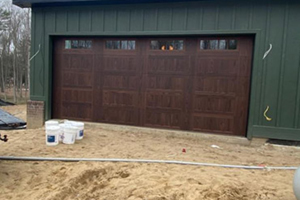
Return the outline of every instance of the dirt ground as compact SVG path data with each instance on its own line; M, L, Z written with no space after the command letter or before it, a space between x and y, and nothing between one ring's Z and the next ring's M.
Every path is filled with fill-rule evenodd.
M34 162L12 161L0 161L0 199L47 200L113 200L117 199L169 200L192 200L196 199L209 200L295 200L292 187L294 171L290 170L285 171L279 170L252 170L165 164L117 163L82 162ZM264 166L300 166L300 149L293 147L266 145L256 147L230 143L203 137L191 136L180 136L180 134L170 134L165 131L149 129L126 128L117 126L87 123L85 127L85 137L73 145L59 144L58 146L50 147L45 145L45 132L43 128L31 130L18 130L2 132L0 134L7 134L9 139L7 143L0 142L0 156L20 156L98 158L117 158L171 160L225 164ZM20 106L0 107L17 116L26 120L26 106ZM212 145L216 145L221 148L213 148ZM186 152L181 152L184 147Z

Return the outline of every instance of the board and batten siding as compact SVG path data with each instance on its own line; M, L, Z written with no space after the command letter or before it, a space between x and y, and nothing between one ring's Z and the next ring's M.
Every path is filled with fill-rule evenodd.
M52 81L52 38L56 36L151 36L219 35L232 34L230 35L249 34L254 36L254 46L248 126L247 137L261 137L296 140L300 141L300 27L299 23L300 15L300 3L292 0L282 1L236 1L205 1L176 3L144 4L114 5L88 6L32 7L32 45L31 54L35 53L41 44L41 51L31 63L31 82L30 87L31 99L45 101L46 107L46 119L51 118L51 97ZM271 43L273 48L265 60L261 59ZM270 109L267 114L273 120L267 121L263 114L268 105Z

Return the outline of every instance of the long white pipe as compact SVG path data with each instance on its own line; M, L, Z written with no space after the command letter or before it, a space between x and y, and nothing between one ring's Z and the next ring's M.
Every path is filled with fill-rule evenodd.
M278 167L260 166L256 166L236 165L218 164L210 163L188 162L184 161L162 160L156 160L134 159L128 159L106 158L71 158L39 157L24 157L4 156L0 156L0 160L10 160L31 161L59 161L74 162L85 161L106 162L123 162L144 163L156 163L169 164L190 165L202 166L219 167L230 168L251 169L259 169L280 170L295 170L298 168L296 167Z

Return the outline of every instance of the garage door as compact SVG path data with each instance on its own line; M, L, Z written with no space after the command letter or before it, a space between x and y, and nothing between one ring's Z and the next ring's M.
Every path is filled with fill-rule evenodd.
M199 131L224 134L245 136L247 123L249 90L252 54L252 37L191 37L189 38L57 38L54 43L52 110L53 118L69 119L140 126Z

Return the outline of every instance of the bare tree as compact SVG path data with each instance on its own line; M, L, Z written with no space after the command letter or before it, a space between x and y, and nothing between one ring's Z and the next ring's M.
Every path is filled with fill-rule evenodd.
M13 92L13 100L16 104L19 98L23 98L23 90L25 90L25 96L27 99L27 92L29 88L29 74L30 40L30 27L31 15L29 9L22 9L12 5L11 0L2 0L0 3L0 59L0 72L1 74L0 79L0 83L1 91L4 95L5 100L6 99L5 90L12 86Z
M7 32L9 28L10 16L11 18L10 12L8 6L1 5L0 12L0 54L0 66L1 74L0 78L1 82L0 81L1 91L4 95L5 100L6 100L5 89L5 85L4 66L4 53L6 45L5 37L6 37L8 33Z

